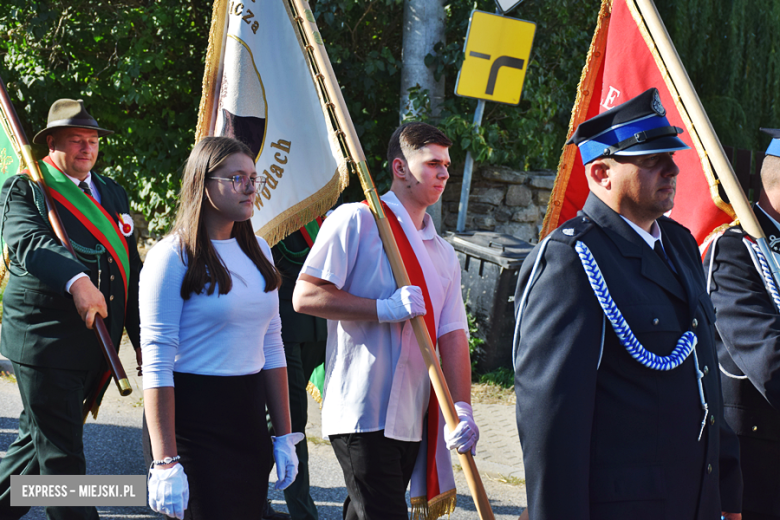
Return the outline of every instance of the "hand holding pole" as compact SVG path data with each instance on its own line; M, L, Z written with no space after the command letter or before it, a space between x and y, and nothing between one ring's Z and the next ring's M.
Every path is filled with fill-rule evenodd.
M340 129L339 134L340 142L359 178L367 201L376 221L385 251L389 259L398 287L412 285L402 260L389 223L381 206L380 200L368 169L364 153L334 74L311 10L306 0L288 0L291 6L317 81L326 105ZM423 318L418 316L410 320L430 377L432 385L448 427L453 431L457 426L459 419L438 359L434 352L434 344L429 334ZM484 520L492 520L494 516L471 452L458 455L480 518Z
M50 196L38 164L34 159L31 146L28 141L12 103L11 103L3 80L0 77L0 105L13 134L12 138L18 147L17 151L25 164L33 181L39 186L44 194L48 211L48 219L52 226L57 237L71 254L76 256L71 245L54 203ZM93 328L97 337L107 363L121 395L126 396L133 392L104 321L100 316L96 316Z

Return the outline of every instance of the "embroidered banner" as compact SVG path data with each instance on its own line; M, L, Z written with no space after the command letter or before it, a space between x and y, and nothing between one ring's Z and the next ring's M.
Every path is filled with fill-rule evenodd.
M9 117L0 106L0 187L4 183L6 179L18 173L21 168L21 162L19 146L13 135L9 121ZM0 262L0 279L4 278L6 270L5 262ZM5 246L0 236L0 251L4 252Z
M633 0L603 0L596 29L581 78L569 128L569 137L581 122L620 104L654 86L658 89L670 123L686 130L680 137L692 149L674 154L680 170L674 207L669 216L689 228L700 245L711 232L723 225L730 223L736 218L732 208L719 197L718 184L709 161L685 107L679 100L677 90ZM583 206L589 192L584 169L577 147L569 145L564 147L540 238L550 233L560 224L573 217Z
M257 3L216 0L214 5L196 139L211 135L235 137L249 145L255 155L258 174L267 178L267 183L257 196L252 221L255 231L272 245L328 210L348 183L348 170L334 129L309 67L287 0ZM308 10L305 15L313 21L313 14Z

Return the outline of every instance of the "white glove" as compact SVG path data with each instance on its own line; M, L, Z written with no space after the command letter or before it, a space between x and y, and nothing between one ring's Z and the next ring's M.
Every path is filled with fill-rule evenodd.
M472 408L467 402L455 402L455 407L460 421L454 431L450 432L449 428L445 428L445 440L448 450L457 449L458 453L465 453L471 449L472 455L476 455L476 445L479 439L479 430L474 421Z
M147 483L149 506L156 512L180 519L184 519L184 513L188 506L189 496L188 480L182 465L178 463L169 469L151 469L149 475Z
M420 288L416 286L405 286L396 290L390 298L377 300L377 311L378 321L381 323L389 322L390 323L402 322L418 316L425 315L426 313L424 297Z
M295 448L296 444L305 438L304 433L296 432L277 437L272 436L273 444L273 453L277 471L277 481L274 487L277 490L283 490L293 483L297 476L298 472L298 459Z

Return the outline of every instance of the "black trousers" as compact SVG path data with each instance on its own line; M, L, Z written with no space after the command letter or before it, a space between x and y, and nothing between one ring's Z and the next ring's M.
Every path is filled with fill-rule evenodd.
M749 511L743 511L742 516L743 520L778 520L780 517L773 515L768 515L761 513L757 513Z
M209 376L174 372L175 412L175 433L178 453L188 480L190 495L189 504L184 516L185 520L260 519L266 502L269 475L260 469L268 467L269 446L271 442L265 419L264 372L241 376ZM144 454L148 467L152 459L151 445L144 420Z
M344 520L408 520L409 516L405 493L411 477L421 442L407 442L386 438L383 430L376 432L346 434L329 436L331 444L343 471L346 485L349 495L344 503L343 516Z
M289 388L289 400L292 432L300 432L305 434L305 429L308 418L307 414L308 400L306 389L310 377L314 369L325 361L326 342L316 342L296 343L284 342ZM296 445L296 451L299 461L298 474L296 480L284 490L284 496L288 509L293 520L318 520L318 514L314 501L310 494L310 481L308 463L309 457L306 439Z
M30 506L10 507L10 476L15 475L85 475L86 463L83 451L83 430L82 407L84 399L99 375L100 371L65 370L16 364L14 361L13 366L24 408L19 420L19 431L17 439L10 445L5 456L0 463L0 520L19 519L29 511ZM81 520L98 518L97 509L91 506L75 507L61 507L47 506L46 513L48 520Z

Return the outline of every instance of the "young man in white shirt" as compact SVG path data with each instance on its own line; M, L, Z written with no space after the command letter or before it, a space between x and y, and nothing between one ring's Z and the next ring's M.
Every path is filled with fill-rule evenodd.
M430 382L409 319L427 313L422 292L418 286L397 287L372 214L366 204L348 204L340 207L327 218L300 274L292 300L296 311L329 319L323 412L323 435L329 437L344 472L349 495L344 506L344 519L408 519L405 493L419 452L430 395ZM400 224L421 267L434 315L438 348L446 378L462 422L452 434L446 427L447 447L464 452L474 448L479 436L470 408L470 367L466 317L460 290L460 266L452 247L437 234L426 208L439 200L448 178L450 140L438 129L423 123L408 123L395 130L388 147L388 163L393 179L390 192L381 197Z

